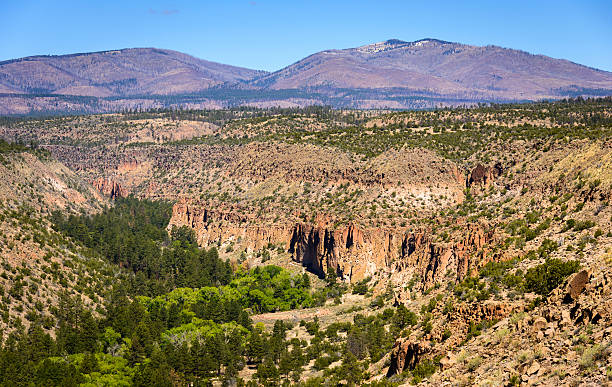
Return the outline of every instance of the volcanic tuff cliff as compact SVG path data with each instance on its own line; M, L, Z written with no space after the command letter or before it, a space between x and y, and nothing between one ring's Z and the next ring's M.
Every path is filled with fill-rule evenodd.
M254 217L242 217L230 212L208 209L201 204L191 204L183 200L175 205L169 227L186 225L194 229L200 243L204 245L233 242L251 251L259 250L271 244L280 245L292 255L292 259L320 276L325 276L332 268L338 276L350 282L358 282L368 277L382 277L392 274L398 278L398 283L418 273L423 280L422 287L427 288L439 283L451 272L456 280L465 277L470 271L485 263L486 244L493 242L493 233L478 225L467 224L464 238L454 243L439 243L431 239L431 230L425 229L411 232L404 228L363 228L354 224L336 226L328 219L318 219L313 223L248 224Z
M98 190L101 193L112 199L114 199L128 196L127 193L120 184L114 181L109 178L99 178L91 182L94 188Z
M339 226L332 217L320 215L310 223L287 220L265 224L245 208L221 206L217 203L203 203L182 198L174 207L169 227L186 225L195 230L200 244L207 245L231 242L252 251L279 244L292 255L292 259L322 277L332 270L340 277L350 282L357 282L372 276L380 277L393 273L402 278L416 273L421 276L425 288L441 282L450 270L458 280L463 278L473 269L487 262L483 260L487 249L482 250L486 244L492 242L493 234L481 225L467 223L463 239L454 243L439 243L432 240L430 229L411 231L406 227L367 227L353 223ZM458 178L457 181L468 181L471 186L488 186L493 180L486 180ZM477 176L481 170L493 170L479 164L469 176ZM457 170L450 177L456 179Z

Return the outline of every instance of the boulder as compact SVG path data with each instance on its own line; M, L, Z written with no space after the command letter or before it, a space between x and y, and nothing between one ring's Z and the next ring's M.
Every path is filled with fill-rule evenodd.
M566 326L570 324L571 322L571 318L570 313L569 311L564 309L564 310L561 311L561 324L564 326Z
M451 367L456 364L457 360L455 355L451 353L449 353L440 360L440 364L443 370Z
M466 184L469 188L470 187L478 186L482 188L486 188L490 186L494 179L499 176L503 173L503 169L502 164L498 163L493 166L486 166L479 164L472 170L467 179Z
M534 361L531 365L526 371L527 375L532 375L536 373L540 370L540 364L536 361Z
M547 320L543 317L537 317L534 322L533 324L533 328L534 332L538 332L546 328L547 324Z
M573 300L577 300L578 296L583 292L586 286L589 282L589 274L586 270L582 270L572 276L568 282L566 293L566 300L569 301Z

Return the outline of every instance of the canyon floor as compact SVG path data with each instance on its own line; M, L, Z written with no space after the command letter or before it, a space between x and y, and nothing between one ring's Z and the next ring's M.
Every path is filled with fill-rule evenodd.
M286 340L304 341L305 348L320 345L325 364L312 358L294 384L356 384L351 378L328 379L348 366L333 343L340 343L364 367L358 384L385 385L610 385L612 379L612 98L400 112L341 110L316 107L297 109L166 110L89 115L0 120L0 138L26 145L4 147L0 160L2 291L2 329L7 332L58 306L58 293L68 288L98 315L104 315L104 289L124 272L59 233L51 224L53 210L71 214L96 214L125 197L171 202L168 230L184 227L193 231L199 247L213 247L237 271L274 264L294 274L308 277L313 289L342 289L318 307L260 314L252 312L252 320L272 332L278 319L290 324ZM344 332L328 332L345 323L381 325L385 335L395 334L392 346L376 356ZM250 364L238 372L241 379L254 381L257 365ZM401 308L407 319L395 333L393 318ZM55 332L52 320L44 330ZM316 333L326 329L328 338Z

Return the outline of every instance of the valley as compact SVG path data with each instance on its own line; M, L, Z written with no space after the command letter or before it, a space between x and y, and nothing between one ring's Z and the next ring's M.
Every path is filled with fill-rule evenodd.
M0 211L1 380L46 385L374 385L604 385L612 380L612 101L611 97L527 103L485 104L410 111L334 109L320 106L280 108L235 107L217 110L162 108L105 113L36 117L1 117L0 122ZM283 72L261 75L257 82L279 88L294 79ZM415 47L393 42L349 53L354 56ZM248 76L248 70L234 68L232 77Z

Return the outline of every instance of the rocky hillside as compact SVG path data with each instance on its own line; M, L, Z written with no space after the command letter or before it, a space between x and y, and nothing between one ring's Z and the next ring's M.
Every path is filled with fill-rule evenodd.
M85 304L93 310L102 303L102 297L113 276L118 273L98 258L90 256L54 229L49 217L52 210L67 213L96 212L110 203L98 191L56 160L46 151L8 144L0 141L0 291L2 298L0 325L3 334L28 327L34 321L41 323L47 331L53 332L53 315L57 313L59 304L63 302L63 307L68 308L69 298L78 294Z

